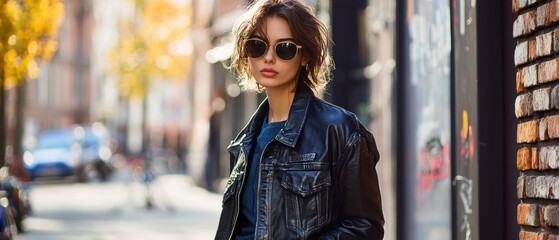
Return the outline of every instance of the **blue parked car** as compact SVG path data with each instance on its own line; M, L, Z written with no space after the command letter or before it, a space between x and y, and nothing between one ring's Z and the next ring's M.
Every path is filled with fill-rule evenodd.
M24 161L30 177L32 180L37 178L46 177L59 177L57 178L79 175L78 171L80 163L81 146L74 134L73 128L68 129L62 129L48 130L40 133L37 138L36 146L29 151L24 152Z

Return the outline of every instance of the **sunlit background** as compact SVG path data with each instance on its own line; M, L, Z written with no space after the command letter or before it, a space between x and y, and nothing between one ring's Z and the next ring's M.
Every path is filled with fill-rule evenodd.
M213 239L218 223L223 190L230 168L228 144L244 126L265 95L240 91L234 76L223 67L233 49L230 35L233 24L253 0L0 0L0 167L0 217L0 239L56 240L75 239ZM384 211L386 240L490 239L514 239L519 231L515 216L517 203L516 128L518 119L514 117L515 79L511 3L540 9L541 1L412 0L305 0L331 32L331 52L336 65L332 81L321 98L354 112L374 135L381 157L377 165ZM530 17L527 9L519 12ZM545 230L529 227L533 231Z

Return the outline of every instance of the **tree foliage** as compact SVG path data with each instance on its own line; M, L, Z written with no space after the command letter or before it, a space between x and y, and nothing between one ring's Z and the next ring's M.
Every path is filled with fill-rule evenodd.
M190 31L192 10L190 4L177 5L173 1L165 0L133 0L136 10L135 15L120 22L119 29L120 36L116 46L109 54L109 60L113 66L112 71L118 76L120 93L124 96L131 97L144 97L149 89L150 80L155 78L183 80L188 72L191 61L192 46L190 40Z
M6 89L19 85L27 79L36 79L39 75L39 69L37 61L48 61L53 55L57 48L57 43L56 39L60 25L62 21L64 12L64 6L60 0L0 0L0 166L4 166L6 157L6 145L7 141L6 130ZM18 126L22 127L23 119L17 119ZM18 144L22 140L15 136L14 143ZM18 100L24 98L20 95L22 91L18 91ZM24 109L17 109L17 113L22 113ZM23 114L15 114L19 117Z
M26 79L34 79L38 77L39 73L38 60L49 61L57 48L57 42L56 38L64 13L64 7L60 0L0 0L0 30L0 68L0 78L3 79L4 87L7 88L14 86Z

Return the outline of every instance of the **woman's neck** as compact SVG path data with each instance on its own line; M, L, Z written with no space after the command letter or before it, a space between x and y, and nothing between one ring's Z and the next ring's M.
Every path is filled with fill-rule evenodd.
M287 120L288 116L294 97L295 93L291 87L289 90L277 91L273 91L267 90L266 93L268 98L269 108L268 122L278 122Z

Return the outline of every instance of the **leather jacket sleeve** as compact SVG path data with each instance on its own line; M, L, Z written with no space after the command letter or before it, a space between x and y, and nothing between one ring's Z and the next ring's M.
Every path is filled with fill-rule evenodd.
M384 234L384 219L382 211L378 177L376 171L375 166L379 159L379 154L372 134L365 130L360 133L354 133L347 144L340 160L338 183L337 185L339 196L340 206L342 210L339 217L340 221L334 224L325 234L320 237L321 240L332 239L366 239L371 240L382 239Z

